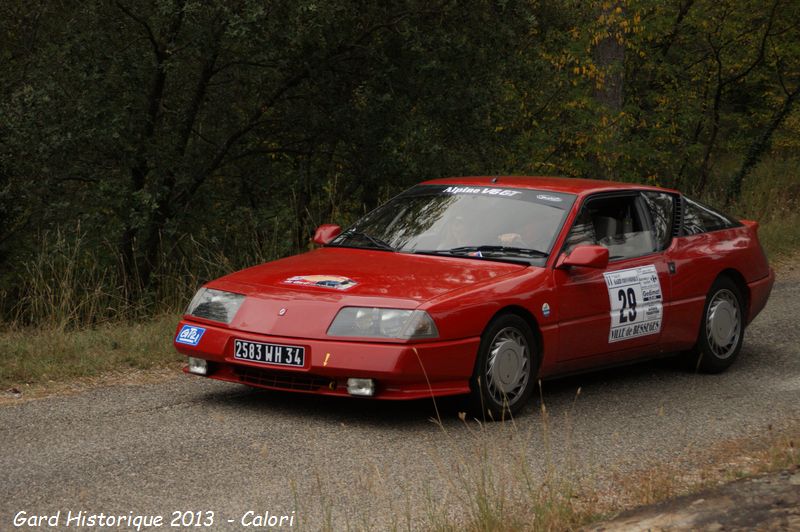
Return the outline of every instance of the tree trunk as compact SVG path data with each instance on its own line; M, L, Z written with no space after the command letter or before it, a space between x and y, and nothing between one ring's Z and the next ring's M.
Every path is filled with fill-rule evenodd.
M184 1L180 0L173 5L171 17L163 35L159 40L148 21L138 16L122 3L117 1L117 6L123 13L142 27L152 46L155 63L155 67L148 95L146 120L139 137L133 166L130 170L130 185L129 194L133 196L145 189L151 168L147 158L153 140L157 133L156 127L161 115L165 94L167 75L165 64L182 25L184 14ZM150 265L145 260L142 264L137 260L136 247L137 238L141 233L141 228L137 226L137 219L141 219L143 214L139 206L133 203L119 241L120 266L122 279L125 284L126 296L129 301L149 282Z
M593 58L596 65L604 75L602 85L594 90L594 98L605 113L612 115L611 123L615 122L614 118L622 111L624 95L623 91L624 85L624 68L625 50L624 43L619 42L615 34L614 28L609 25L606 36L597 44L593 52ZM611 175L607 175L609 169L604 167L596 155L593 162L595 177L616 177L615 172L611 169ZM613 15L618 7L621 7L619 2L614 2L603 8L602 14L608 17ZM612 135L611 145L604 148L615 151L618 133ZM613 125L608 127L617 128Z
M620 44L613 35L609 35L599 42L594 51L594 60L599 69L604 72L604 82L601 87L596 89L594 95L596 100L610 111L618 113L622 110L623 102L624 74L624 44Z

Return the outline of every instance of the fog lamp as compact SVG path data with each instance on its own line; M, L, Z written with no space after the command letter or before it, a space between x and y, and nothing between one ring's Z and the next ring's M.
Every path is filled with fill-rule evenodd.
M375 385L373 379L353 378L348 378L347 383L347 390L350 395L359 396L373 396L375 392Z
M188 369L190 373L201 375L206 375L208 371L208 365L206 360L198 358L192 357L188 357Z

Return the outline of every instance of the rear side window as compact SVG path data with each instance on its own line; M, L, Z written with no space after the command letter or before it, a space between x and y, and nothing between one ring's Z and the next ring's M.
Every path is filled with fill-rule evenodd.
M732 218L716 210L697 201L684 196L683 199L684 206L682 228L682 235L691 235L742 226L741 224Z
M675 206L675 199L673 195L667 193L651 191L644 191L643 196L652 220L654 237L656 242L656 249L659 251L665 250L670 244L673 232L673 222Z

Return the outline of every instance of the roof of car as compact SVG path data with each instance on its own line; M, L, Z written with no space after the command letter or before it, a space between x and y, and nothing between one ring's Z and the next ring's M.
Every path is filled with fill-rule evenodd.
M653 186L633 183L625 183L603 180L560 177L534 176L465 176L436 179L427 181L421 184L437 184L442 185L447 184L491 186L496 187L511 187L553 191L576 194L584 194L612 190L634 189L641 190L645 189L675 192L671 190Z

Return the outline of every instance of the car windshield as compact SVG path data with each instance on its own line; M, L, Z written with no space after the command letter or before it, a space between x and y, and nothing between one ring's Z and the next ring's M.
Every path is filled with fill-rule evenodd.
M368 214L332 241L332 246L360 247L410 253L450 255L505 260L519 260L535 264L543 264L575 199L573 194L517 188L458 185L420 185L406 191Z

